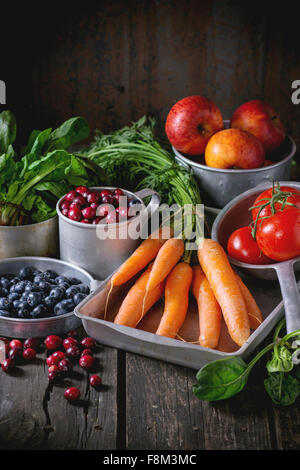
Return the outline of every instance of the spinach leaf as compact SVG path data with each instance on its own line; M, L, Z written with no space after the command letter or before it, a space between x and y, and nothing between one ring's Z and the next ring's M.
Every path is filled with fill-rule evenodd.
M268 361L266 366L269 373L280 372L290 372L293 368L294 365L292 359L292 354L287 347L283 346L276 347L275 345L272 357L269 361Z
M54 130L51 134L45 147L45 151L49 152L56 149L67 149L71 146L87 138L89 134L89 126L87 122L84 118L80 117L75 117L70 119L65 122L58 128Z
M200 400L213 401L226 399L238 393L243 389L247 382L250 370L246 363L239 357L232 357L226 359L218 360L205 365L197 374L197 384L193 386L193 392Z
M13 113L9 111L3 111L0 115L0 154L6 153L10 145L14 143L16 136L16 121L15 117Z
M300 392L300 385L298 380L290 375L285 374L282 372L277 372L275 373L271 373L268 378L264 380L264 385L266 390L274 403L279 405L286 406L293 404L298 396Z

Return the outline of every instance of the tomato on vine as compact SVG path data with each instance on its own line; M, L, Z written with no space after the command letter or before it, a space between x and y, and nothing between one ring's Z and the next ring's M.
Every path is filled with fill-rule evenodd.
M231 235L228 240L227 247L227 251L230 256L235 259L242 262L250 264L265 264L270 263L271 260L263 254L256 241L252 235L252 229L248 226L237 229Z

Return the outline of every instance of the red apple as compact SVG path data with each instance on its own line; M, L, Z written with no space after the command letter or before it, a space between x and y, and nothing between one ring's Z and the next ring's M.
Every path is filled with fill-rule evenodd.
M224 128L222 116L218 107L211 101L205 97L197 96L189 96L178 101L171 109L167 117L165 128L167 136L171 144L179 151L188 155L195 156L203 154L205 150L208 141L213 134Z
M205 155L206 164L211 167L226 169L234 168L239 169L248 169L261 167L264 163L265 159L265 153L262 144L256 137L249 133L238 129L225 129L213 135L206 146Z
M233 114L230 125L233 128L238 128L245 131L248 131L260 140L267 154L271 152L281 145L285 138L285 129L277 113L266 103L260 100L252 100L241 105Z

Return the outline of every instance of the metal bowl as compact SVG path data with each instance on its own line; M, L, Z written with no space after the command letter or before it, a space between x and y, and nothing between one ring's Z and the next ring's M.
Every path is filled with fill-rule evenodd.
M296 145L293 139L288 135L276 154L276 158L281 160L273 165L250 170L222 169L214 168L195 162L172 147L176 160L180 163L187 164L191 167L203 193L204 201L209 205L222 208L235 197L247 190L261 183L275 181L286 181L290 179L292 159L296 151ZM224 128L229 128L229 120L224 121Z
M0 259L22 256L31 256L56 257L58 254L58 217L56 216L42 222L19 226L0 226Z
M19 338L38 337L44 337L50 334L56 334L60 335L65 333L80 326L81 322L72 312L56 317L51 317L40 319L23 319L0 317L0 336ZM7 273L17 274L20 268L26 266L33 266L39 270L44 271L48 269L52 269L60 275L71 277L75 277L79 279L85 284L90 286L93 281L93 277L84 270L69 263L59 260L43 257L19 257L17 258L7 258L0 261L0 276Z

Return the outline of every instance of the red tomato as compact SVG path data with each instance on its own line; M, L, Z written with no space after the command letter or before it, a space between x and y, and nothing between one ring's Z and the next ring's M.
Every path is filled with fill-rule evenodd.
M248 225L247 227L243 227L234 231L229 238L227 245L227 250L229 255L233 258L240 261L250 264L265 264L271 262L261 251L256 242L253 238L251 234L251 229Z
M276 261L282 261L294 258L300 255L300 210L295 208L285 211L279 212L260 223L257 226L256 240L259 247L265 255Z
M286 202L293 204L300 208L300 191L283 185L280 189L281 191L290 192L294 195L287 198ZM268 188L270 189L266 190L258 196L252 206L260 206L266 203L265 199L270 199L272 196L272 188ZM269 205L261 210L259 217L272 216L271 206ZM257 215L259 211L259 208L252 210L252 217L255 222ZM281 209L283 201L275 203L275 210L276 212ZM284 208L285 212L287 210L293 209L294 207L286 204Z

